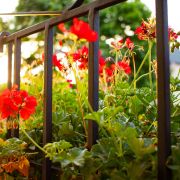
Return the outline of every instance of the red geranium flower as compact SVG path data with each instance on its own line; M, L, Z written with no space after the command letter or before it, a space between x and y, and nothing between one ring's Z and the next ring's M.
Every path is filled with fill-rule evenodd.
M99 55L99 74L101 75L103 72L103 70L106 64L105 59L101 56L101 52Z
M133 50L134 48L134 44L131 40L130 38L127 38L125 42L126 47L130 50Z
M70 32L75 34L81 39L85 39L90 42L92 42L96 41L98 37L97 33L90 28L89 24L83 21L78 19L79 18L74 18L73 20L73 24L70 29Z
M64 23L60 23L59 25L58 23L58 29L63 32L67 32L68 31L65 26Z
M57 59L57 55L55 54L54 53L52 58L53 62L53 66L59 67L58 68L60 71L64 69L64 66L61 62L61 60ZM42 55L42 59L44 62L44 52Z
M18 113L19 114L21 118L25 120L29 118L31 114L33 114L37 105L37 102L35 97L31 96L29 96L27 92L22 90L17 90L17 86L15 86L10 90L5 90L0 96L0 110L1 116L2 118L13 117L17 117Z
M146 40L151 39L151 40L155 39L156 35L156 22L154 18L150 19L147 20L149 21L145 21L143 20L142 24L141 22L141 26L140 26L135 30L135 34L137 34L139 39L142 40Z
M73 58L75 62L76 61L77 63L77 61L81 64L78 65L79 69L86 69L88 66L88 48L85 46L83 46L80 50L79 48L77 52L73 54Z
M128 62L124 61L119 61L118 64L119 68L123 70L126 74L131 74L131 67L130 67Z
M112 76L114 73L115 68L115 64L111 64L110 66L106 67L105 71L106 69L106 73L108 76Z
M110 44L114 49L119 50L123 47L123 39L122 39L118 41L114 41L110 43L112 44Z
M168 30L169 39L170 41L174 41L177 40L178 36L177 33L175 33L173 29L169 27Z

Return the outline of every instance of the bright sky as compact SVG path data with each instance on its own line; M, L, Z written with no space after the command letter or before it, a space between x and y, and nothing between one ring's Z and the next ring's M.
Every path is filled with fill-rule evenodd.
M169 24L173 29L174 27L175 31L180 31L180 14L178 13L179 11L180 4L180 0L168 0L168 8ZM1 14L3 12L13 12L18 3L18 0L0 0L1 1L0 10ZM7 78L7 57L2 56L2 54L0 54L0 72L4 75L0 75L0 83L5 82L7 81L6 76ZM153 15L155 15L155 0L140 0L147 5L152 12ZM11 16L5 16L7 17L3 17L3 19L5 22L11 18Z

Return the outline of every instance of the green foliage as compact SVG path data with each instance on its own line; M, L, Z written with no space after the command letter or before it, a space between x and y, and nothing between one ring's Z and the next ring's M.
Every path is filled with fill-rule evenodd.
M66 140L60 140L62 141L46 144L44 148L45 149L47 153L46 157L48 157L54 162L60 162L62 167L63 168L69 165L82 166L84 165L84 160L88 153L86 149L82 150L77 148L70 148L73 146L70 143L65 141Z
M0 161L3 158L7 158L13 156L19 156L23 154L24 154L24 152L26 148L27 144L23 141L17 138L13 138L9 139L5 141L4 142L1 138L0 141Z

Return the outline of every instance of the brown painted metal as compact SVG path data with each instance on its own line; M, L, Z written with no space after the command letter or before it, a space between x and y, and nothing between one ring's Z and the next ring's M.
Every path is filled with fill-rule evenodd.
M2 41L4 41L4 37L8 37L6 36L10 35L10 33L5 31L4 31L0 33L0 52L3 52L3 46L4 42Z
M73 5L72 5L67 9L70 10L74 9L82 5L84 1L85 0L76 0Z
M8 89L11 89L12 85L12 53L13 43L11 42L9 43L8 44L8 82L7 83ZM7 131L6 138L10 138L11 137L11 133L12 129L7 129ZM7 120L7 122L10 122L11 121L9 117Z
M14 41L14 79L13 84L15 84L19 87L17 88L20 89L20 77L21 61L21 39L17 38L15 38ZM17 129L12 129L12 136L15 137L19 137L19 127L15 128Z
M7 83L8 89L11 89L12 85L12 53L13 43L11 42L9 43L8 44L8 82Z
M15 38L14 43L14 81L13 83L17 85L18 85L18 89L20 89L20 77L21 61L21 39Z
M50 27L48 23L46 24L45 25L45 37L44 52L45 56L44 65L44 115L43 134L43 143L44 145L50 142L51 142L52 132L52 65L53 47L53 27ZM42 178L44 180L50 180L51 178L51 170L50 172L51 167L51 163L49 159L47 158L43 161Z
M169 64L170 66L169 59L169 54L168 33L168 17L167 4L167 0L156 0L156 18L157 24L156 22L157 30L157 54L158 76L158 179L161 180L170 180L171 178L170 170L167 168L166 164L168 156L171 154L170 129L170 75Z
M89 43L89 48L88 75L88 99L91 106L94 111L96 111L98 110L99 98L98 100L99 88L99 62L98 58L99 44L99 40L95 41L97 42ZM94 121L90 120L88 122L88 149L91 149L92 145L96 143L96 141L98 138L98 126ZM99 36L99 11L94 9L91 9L89 12L89 23L92 29L96 31L98 34Z

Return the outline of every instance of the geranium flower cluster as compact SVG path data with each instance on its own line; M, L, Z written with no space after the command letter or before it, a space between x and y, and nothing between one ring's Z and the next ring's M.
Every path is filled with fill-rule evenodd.
M131 39L128 37L125 41L122 39L114 41L113 40L110 44L110 48L111 47L116 51L118 51L124 48L126 48L131 51L133 50L135 46Z
M53 66L58 68L60 71L64 69L64 65L62 63L60 59L58 59L56 54L53 54L52 59ZM42 61L44 61L44 52L42 55Z
M140 40L154 40L156 37L156 22L155 18L149 18L147 21L143 20L141 24L141 26L137 27L135 31L135 35L136 33L138 37ZM179 35L175 32L174 31L173 29L169 27L168 29L169 37L169 41L176 41Z
M19 114L21 118L25 120L29 118L31 114L33 114L37 105L37 102L35 97L33 96L29 96L27 92L23 90L18 90L18 88L15 84L11 90L8 89L3 91L0 95L0 115L2 119L9 117L11 117L16 118Z
M141 26L140 26L137 28L136 28L135 32L140 40L154 40L156 37L156 22L154 18L150 18L152 19L148 19L148 21L144 21L144 20L142 21Z
M74 34L80 39L84 39L88 41L89 42L94 42L98 39L98 35L97 32L93 31L88 23L87 23L83 21L78 19L79 18L74 18L73 21L73 25L69 28L71 29L67 30L64 24L64 23L59 24L58 26L59 30L65 33L65 32L69 32Z
M99 73L102 77L103 76L103 72L104 70L107 76L112 76L114 74L115 66L117 66L119 70L121 70L125 72L126 74L130 74L131 72L131 67L129 65L129 61L124 60L117 63L117 65L113 62L109 64L109 63L108 59L105 60L101 54L101 52L99 52ZM85 46L83 46L80 50L79 48L77 52L73 54L73 59L74 61L79 63L78 67L79 67L80 70L87 69L88 67L88 48ZM134 45L129 45L131 49L132 49ZM131 40L131 44L133 44L132 42Z
M129 64L130 63L129 59L125 59L125 58L122 60L117 62L117 65L112 58L107 58L106 61L103 62L103 61L100 62L101 72L100 70L100 75L103 76L103 70L104 70L107 76L109 76L106 78L110 79L108 77L111 77L116 74L114 74L115 72L116 67L119 73L121 71L128 75L131 74L131 68Z
M87 42L92 42L96 41L98 37L97 33L90 28L89 24L83 21L76 18L74 18L73 21L73 25L67 30L64 24L65 23L58 24L58 28L63 34L58 36L59 40L60 48L63 49L64 47L68 47L70 49L69 52L63 53L67 56L65 58L66 60L64 61L68 61L68 65L66 68L64 65L64 69L69 69L72 67L76 67L78 71L79 70L87 70L88 68L88 56L89 52L88 47L84 44ZM130 60L125 57L119 57L120 60L117 63L112 57L113 61L111 63L108 58L106 59L103 58L101 51L99 51L99 73L100 77L106 79L107 82L112 82L114 77L116 73L120 74L125 73L123 74L130 75L131 73ZM124 50L130 53L128 54L132 54L135 47L135 46L131 39L127 37L124 41L123 39L116 41L111 42L110 46L113 50L112 51L116 53L117 52L122 50L120 49L126 49ZM78 47L78 49L74 48L74 42ZM67 81L71 83L72 83L72 79L68 79ZM76 65L74 66L71 64L75 63ZM82 42L81 39L85 39Z

